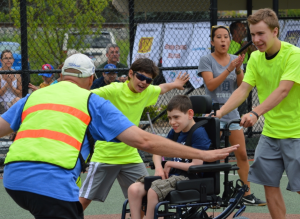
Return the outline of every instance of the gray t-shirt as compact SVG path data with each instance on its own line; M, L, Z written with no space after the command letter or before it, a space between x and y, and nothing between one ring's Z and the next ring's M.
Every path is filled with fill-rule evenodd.
M211 96L214 103L220 103L220 107L226 102L237 87L237 76L235 73L235 68L227 77L219 87L217 87L214 91L210 91L206 88L208 87L204 83L205 87L206 94ZM199 63L198 72L202 72L207 71L212 72L214 78L218 77L220 74L228 68L230 64L236 57L238 56L229 54L230 56L230 62L225 66L220 65L213 57L211 54L207 54L209 55L202 56ZM229 113L221 118L221 121L226 122L227 122L234 119L239 119L240 117L238 112L237 109L235 109ZM243 69L243 66L241 66L241 69Z

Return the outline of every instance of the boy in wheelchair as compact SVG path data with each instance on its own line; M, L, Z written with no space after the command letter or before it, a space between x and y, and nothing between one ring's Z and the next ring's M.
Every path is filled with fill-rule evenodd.
M167 161L163 167L161 163L162 159L160 155L153 155L153 160L155 167L155 176L159 176L163 179L159 179L152 182L151 188L147 192L144 188L144 177L139 178L136 183L131 185L128 190L128 198L130 207L131 217L133 219L141 218L141 214L142 200L145 195L147 195L147 205L146 218L153 219L154 217L154 210L157 203L163 201L170 192L175 189L176 182L190 179L197 178L197 173L192 173L188 174L187 172L190 166L195 165L202 165L204 161L197 159L190 160L179 158L173 158L172 161ZM167 137L168 138L182 144L186 144L187 136L194 125L191 141L188 146L203 150L208 150L211 144L211 142L206 131L203 126L195 127L195 122L193 118L194 114L192 103L188 96L178 95L171 99L167 106L167 111L169 122L172 128Z

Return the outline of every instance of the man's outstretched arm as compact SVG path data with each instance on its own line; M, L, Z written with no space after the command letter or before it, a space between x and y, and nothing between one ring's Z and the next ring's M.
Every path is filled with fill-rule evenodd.
M200 159L207 162L211 162L222 159L226 158L229 154L237 149L240 145L237 145L223 149L205 151L197 149L192 148L175 142L163 137L146 132L135 126L132 126L127 129L117 136L117 139L131 146L150 153L170 157L180 157L190 159Z

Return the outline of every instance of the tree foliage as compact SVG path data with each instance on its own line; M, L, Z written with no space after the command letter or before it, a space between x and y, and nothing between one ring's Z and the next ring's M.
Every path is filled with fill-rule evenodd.
M27 0L27 12L28 34L28 51L30 62L32 68L41 68L41 64L48 63L57 65L63 62L66 58L66 54L63 50L64 46L66 43L64 39L66 34L75 31L81 35L93 33L93 26L96 33L100 33L101 27L105 20L101 15L101 12L107 7L109 0L31 0ZM20 28L20 0L13 0L13 7L11 12L11 16L15 26ZM87 47L90 45L84 45Z

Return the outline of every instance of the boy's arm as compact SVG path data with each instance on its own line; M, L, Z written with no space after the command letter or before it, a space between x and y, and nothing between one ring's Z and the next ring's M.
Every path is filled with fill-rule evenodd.
M185 89L183 87L186 82L190 79L189 75L186 73L185 72L182 76L181 73L181 71L177 77L174 82L170 83L167 83L161 84L158 86L162 89L161 90L160 94L163 94L171 90L176 88L180 90L181 90Z
M184 171L188 171L189 167L193 165L202 165L203 163L203 161L199 159L193 159L191 163L176 162L172 161L167 161L165 164L164 171L167 178L168 178L170 170L172 169L170 168L174 168L179 169Z
M162 157L160 155L156 155L154 153L152 158L155 166L155 174L153 175L157 176L161 176L163 178L161 179L166 179L164 172L164 170L161 164L162 160Z

